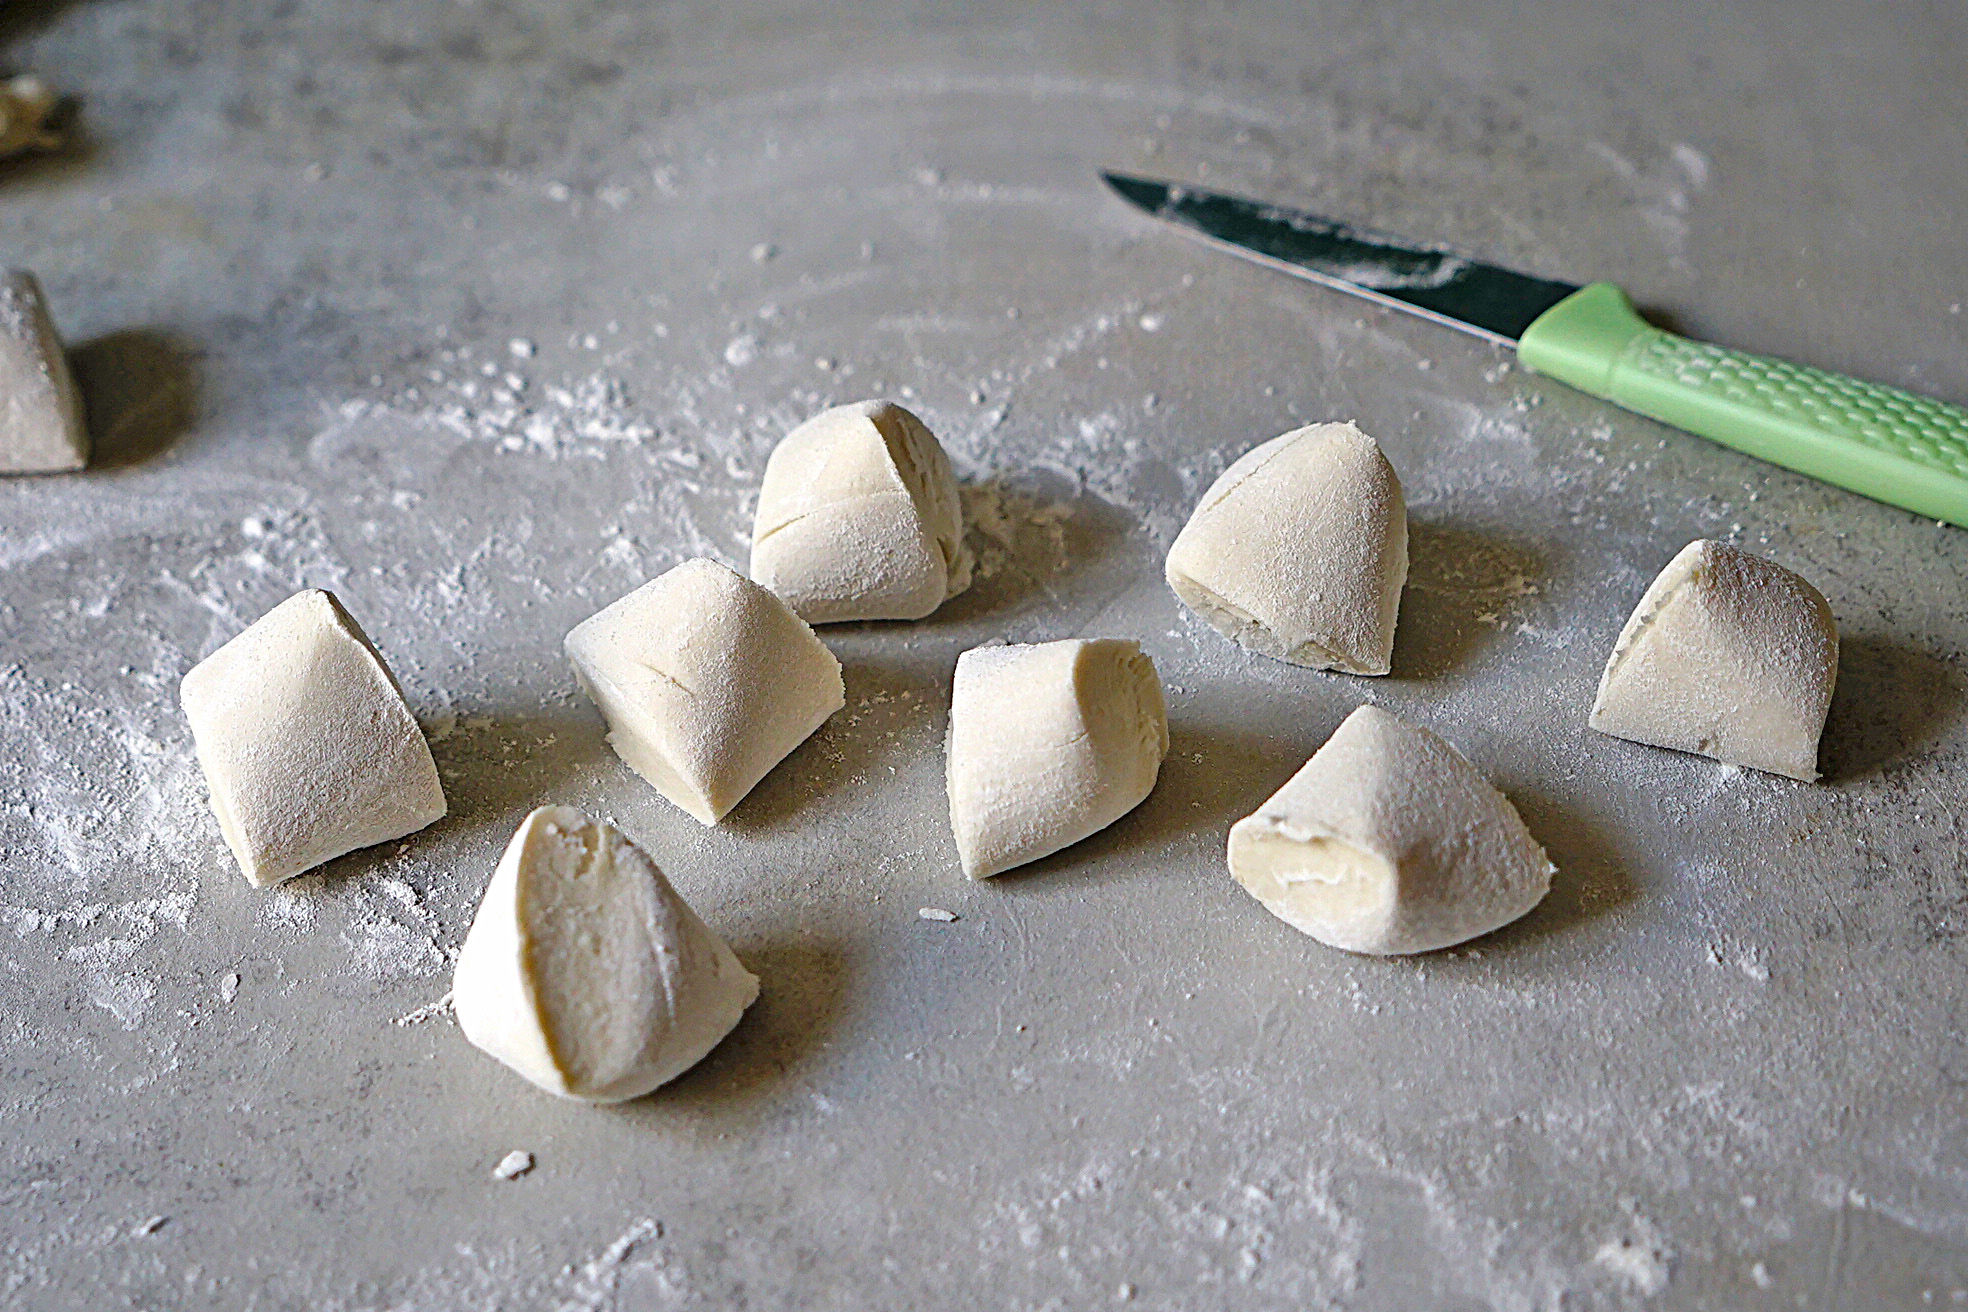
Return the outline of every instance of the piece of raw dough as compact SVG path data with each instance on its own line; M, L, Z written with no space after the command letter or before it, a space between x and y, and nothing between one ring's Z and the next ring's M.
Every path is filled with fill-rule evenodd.
M539 1087L560 1096L600 1104L643 1096L693 1066L730 1032L758 992L758 981L679 896L653 860L621 832L570 807L547 805L528 814L511 841L480 903L458 959L452 993L456 1018L468 1040Z
M1835 685L1838 659L1837 626L1827 601L1808 581L1774 563L1721 542L1698 540L1681 549L1649 587L1620 634L1604 672L1589 720L1591 728L1629 740L1698 754L1806 781L1817 780L1819 743Z
M1353 952L1382 955L1431 951L1486 934L1528 913L1547 893L1554 869L1510 802L1462 755L1439 737L1370 705L1354 711L1304 766L1255 812L1231 827L1227 858L1232 876L1275 916L1327 945Z
M922 618L970 585L972 564L964 543L958 487L948 457L929 430L909 411L888 401L867 401L828 409L796 428L772 451L762 481L750 566L752 578L781 596L808 623Z
M91 450L81 400L60 339L35 276L23 269L0 272L0 474L59 472L84 468Z
M1298 665L1370 676L1389 673L1399 601L1408 570L1406 510L1399 479L1373 439L1349 422L1303 427L1262 444L1235 461L1211 486L1168 552L1165 578L1181 600L1229 638L1260 654Z
M706 825L714 825L775 766L845 703L841 664L779 596L718 563L701 557L679 565L583 621L567 635L564 646L579 680L609 725L609 741L624 760L663 795Z
M330 592L308 589L284 601L194 667L182 680L181 698L222 833L248 882L269 886L354 850L408 835L446 814L446 803L430 749L393 676L360 627Z
M1151 659L1130 639L1072 639L1032 645L987 646L962 653L956 665L947 749L947 785L953 829L965 873L977 880L1043 857L1101 830L1138 805L1152 791L1169 742L1162 685Z
M24 75L14 77L0 84L0 158L35 149L46 150L59 146L59 138L46 127L57 104L56 95L39 78Z

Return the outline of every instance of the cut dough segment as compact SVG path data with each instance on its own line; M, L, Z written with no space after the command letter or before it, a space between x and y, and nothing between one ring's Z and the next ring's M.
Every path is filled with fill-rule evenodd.
M602 1104L643 1096L696 1064L731 1030L758 993L758 982L680 897L650 857L613 827L563 805L535 809L520 825L488 886L458 959L453 990L456 1018L468 1040L536 1085L559 1096Z
M707 826L716 824L778 763L845 704L841 664L778 596L712 560L700 558L683 563L598 612L566 635L565 648L579 681L601 711L616 752L663 795Z
M193 668L182 680L181 697L223 836L250 884L269 886L351 851L407 835L444 816L447 807L431 752L390 671L358 625L330 592L309 589L284 601Z
M0 272L0 474L56 472L84 468L91 447L81 401L60 339L48 313L38 280L26 270Z
M945 452L916 415L889 401L869 401L831 408L796 428L772 452L762 482L751 561L752 578L778 594L810 623L922 618L970 585L972 565L965 547L957 483Z
M57 105L57 96L40 78L24 75L11 78L0 84L0 158L35 149L53 149L60 144L58 136L47 127Z
M1350 423L1325 423L1288 432L1245 453L1214 482L1168 552L1165 577L1182 602L1243 647L1289 663L1356 674L1388 674L1399 602L1408 567L1406 511L1400 481L1373 439Z
M1681 750L1806 781L1816 780L1819 744L1834 688L1838 659L1837 625L1825 599L1809 582L1775 563L1723 543L1698 539L1682 549L1654 580L1622 630L1605 670L1589 720L1591 728L1628 740Z
M1378 708L1363 705L1347 718L1322 748L1258 810L1231 827L1227 858L1232 876L1275 916L1327 945L1353 952L1384 955L1431 951L1486 934L1528 913L1547 893L1554 869L1508 800L1447 742Z
M1162 685L1151 659L1132 640L1076 639L1039 644L983 647L962 653L956 665L947 751L947 784L954 833L965 873L979 880L1050 854L1101 830L1138 805L1152 790L1169 743Z

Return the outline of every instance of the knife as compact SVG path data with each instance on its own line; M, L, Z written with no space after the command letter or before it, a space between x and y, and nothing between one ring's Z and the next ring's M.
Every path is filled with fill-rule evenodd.
M1633 411L1848 490L1933 518L1968 528L1968 410L1890 387L1679 337L1644 322L1621 289L1607 281L1578 285L1526 275L1285 207L1187 185L1105 172L1100 176L1120 196L1147 213L1261 264L1458 328L1514 350L1526 367Z

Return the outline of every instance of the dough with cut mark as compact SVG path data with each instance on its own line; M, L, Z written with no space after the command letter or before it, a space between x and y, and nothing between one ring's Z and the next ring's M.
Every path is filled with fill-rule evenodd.
M391 673L362 630L330 592L309 589L284 601L194 667L182 680L181 699L224 838L248 881L258 887L277 883L351 851L407 835L445 815L446 803L431 752Z
M1837 624L1824 597L1805 579L1770 561L1721 542L1698 540L1683 547L1655 579L1622 630L1604 672L1589 720L1591 728L1620 738L1701 755L1805 781L1816 781L1820 740L1834 689L1838 662Z
M953 829L965 873L977 880L1051 854L1104 828L1138 805L1153 789L1169 743L1162 684L1151 660L1133 640L1075 639L1031 645L989 646L963 652L956 665L947 751L947 784Z
M958 487L949 459L935 438L914 414L890 401L868 401L831 408L797 427L771 453L763 479L755 525L750 571L753 579L781 596L808 623L922 618L970 585L972 564L964 543Z
M60 338L48 312L40 285L32 273L19 269L0 272L0 474L61 472L81 469L87 464L91 446L81 400Z
M1440 737L1375 707L1363 706L1354 711L1304 766L1255 812L1231 827L1227 858L1233 878L1276 916L1327 945L1353 952L1380 955L1428 952L1486 934L1528 913L1547 893L1554 869L1512 805L1470 762Z
M1399 479L1373 439L1348 422L1303 427L1262 444L1238 459L1212 484L1167 554L1166 579L1182 602L1243 647L1289 663L1356 674L1383 675L1389 673L1400 595L1408 570L1406 510Z
M529 813L513 837L480 903L458 960L452 991L457 1021L468 1040L543 1090L572 1099L608 1104L642 1096L694 1066L726 1036L758 994L758 981L679 896L654 861L619 831L568 806L546 806Z
M841 664L808 627L778 596L715 561L700 558L683 563L598 612L568 633L564 645L577 677L609 725L609 741L624 760L663 795L707 826L716 824L778 763L845 704Z

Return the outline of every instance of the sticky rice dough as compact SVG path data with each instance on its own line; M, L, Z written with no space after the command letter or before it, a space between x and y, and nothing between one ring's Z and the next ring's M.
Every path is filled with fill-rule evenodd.
M1492 931L1528 913L1547 893L1554 869L1510 802L1457 750L1439 737L1374 706L1362 706L1352 713L1298 772L1254 813L1231 827L1228 865L1234 879L1274 915L1326 945L1368 955L1408 954L1444 948Z
M1589 721L1592 728L1616 737L1697 754L1805 781L1818 779L1819 744L1837 677L1838 639L1834 617L1824 597L1802 577L1770 561L1721 542L1697 540L1681 550L1652 583L1624 627L1605 668Z
M1292 431L1250 450L1228 468L1209 489L1167 554L1166 579L1181 601L1231 639L1260 654L1302 666L1368 675L1389 673L1399 601L1408 568L1406 511L1400 482L1374 440L1349 423L1325 423Z

